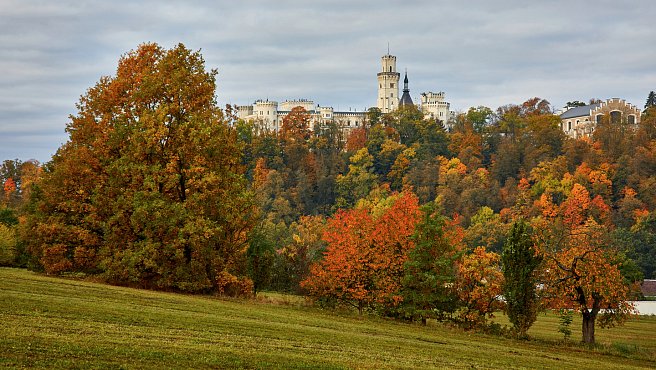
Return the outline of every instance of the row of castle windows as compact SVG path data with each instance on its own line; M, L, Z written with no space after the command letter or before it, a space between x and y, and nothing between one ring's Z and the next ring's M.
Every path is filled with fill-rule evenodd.
M622 111L611 111L610 114L611 124L619 124L621 121ZM627 124L635 124L636 119L635 115L629 115L627 118ZM599 114L595 116L595 120L597 124L600 124L604 114ZM568 121L567 131L572 130L572 122ZM581 120L576 120L575 125L578 126Z
M394 83L390 83L390 88L394 88L395 86L395 84ZM379 84L379 88L382 88L382 84Z

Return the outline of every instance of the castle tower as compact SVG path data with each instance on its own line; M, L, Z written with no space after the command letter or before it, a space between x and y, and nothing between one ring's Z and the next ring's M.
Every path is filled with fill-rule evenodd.
M396 70L396 57L388 54L382 57L382 71L377 74L379 84L378 93L377 106L381 111L383 113L388 113L394 110L398 107L399 97L399 88L398 83L401 75Z
M409 92L407 72L406 70L404 81L404 85L403 94L399 102L399 106L410 106L414 105L409 93Z

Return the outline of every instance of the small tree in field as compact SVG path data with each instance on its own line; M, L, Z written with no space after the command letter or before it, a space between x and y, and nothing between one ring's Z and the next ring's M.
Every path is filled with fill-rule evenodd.
M477 247L472 253L463 257L458 266L458 277L456 283L456 288L463 308L459 310L459 318L464 329L472 329L485 326L488 318L493 317L494 312L503 308L503 303L499 299L502 292L503 275L499 267L500 256L493 252L487 252L485 247Z
M536 292L537 281L536 270L542 260L536 253L527 225L522 219L514 223L503 249L502 262L504 277L503 293L506 301L506 312L515 330L520 338L526 338L528 330L537 318L538 306L538 298Z
M534 239L540 254L544 260L544 289L542 294L548 307L556 309L575 309L582 314L582 342L590 344L595 344L595 327L599 316L601 328L623 323L634 310L634 305L629 301L631 293L630 282L625 281L620 269L623 262L612 243L608 227L601 223L608 218L609 208L599 196L591 199L587 190L579 184L574 184L569 196L560 206L556 207L552 204L541 204L544 216L534 221Z

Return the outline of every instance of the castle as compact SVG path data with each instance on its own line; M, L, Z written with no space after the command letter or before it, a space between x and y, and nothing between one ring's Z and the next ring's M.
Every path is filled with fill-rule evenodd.
M294 107L302 107L309 113L311 125L335 122L346 132L364 126L367 116L367 111L337 111L329 106L321 106L313 101L305 99L289 100L280 103L267 100L257 100L251 105L238 106L238 117L246 121L258 122L265 128L272 131L280 130L282 121ZM381 71L377 74L378 80L378 88L377 107L383 113L390 113L402 106L413 104L409 93L407 71L405 75L403 95L399 97L399 83L400 75L397 71L396 64L396 57L388 53L381 58L382 64ZM445 102L445 92L426 92L421 94L421 102L419 107L427 119L439 120L447 126L454 113L450 111L450 103Z

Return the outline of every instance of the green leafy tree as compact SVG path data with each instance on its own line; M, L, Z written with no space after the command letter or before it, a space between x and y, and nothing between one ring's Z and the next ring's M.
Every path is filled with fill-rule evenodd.
M249 275L253 283L253 293L255 294L269 284L275 255L275 245L261 229L255 228L249 236L249 244L247 252L248 262L248 269Z
M350 158L351 163L349 166L349 172L345 175L338 175L336 180L337 192L337 196L336 207L341 208L348 208L353 206L360 199L365 198L377 183L378 177L373 172L373 158L369 153L367 148L362 148Z
M479 106L475 108L471 106L466 114L465 113L466 122L471 125L475 132L480 133L484 132L486 128L491 121L493 117L494 113L490 108L483 106Z
M17 244L16 237L14 229L0 222L0 266L12 266L15 264L17 255L16 244Z
M506 301L506 312L516 332L520 338L526 338L528 330L537 318L538 307L537 284L537 269L542 261L534 249L528 226L522 219L513 224L503 249L502 260L502 266L504 277L503 293Z
M405 275L403 281L403 301L402 308L407 317L421 320L423 326L428 318L435 318L439 320L444 320L454 313L458 307L458 294L454 287L456 279L457 263L462 254L462 233L460 228L454 225L450 225L446 218L441 215L434 202L430 202L421 208L422 216L413 236L416 246L409 254L408 260L405 264Z
M656 279L656 215L651 213L629 229L625 228L620 228L613 231L613 241L620 249L624 253L636 264L646 279Z

